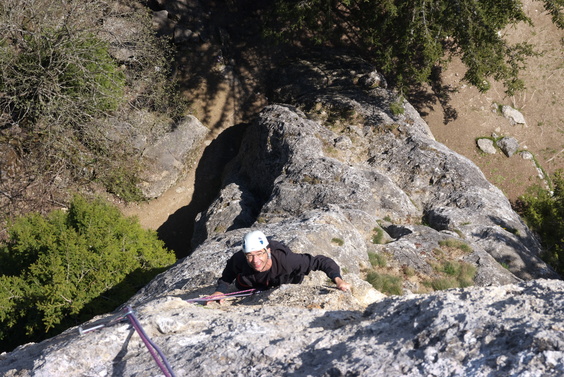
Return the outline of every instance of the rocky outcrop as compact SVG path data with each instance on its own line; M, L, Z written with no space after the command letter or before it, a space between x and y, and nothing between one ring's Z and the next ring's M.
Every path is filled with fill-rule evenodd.
M346 240L339 248L345 254L365 254L368 250L392 254L399 263L429 274L429 261L433 261L433 250L445 239L455 238L469 245L473 251L462 258L478 266L478 285L505 284L524 279L558 277L539 257L541 248L534 236L515 212L502 192L487 181L482 172L469 160L435 141L426 124L409 103L402 103L403 113L393 114L391 104L399 101L390 91L379 87L367 89L356 84L369 68L363 63L333 57L332 64L305 62L293 64L290 71L279 76L293 81L279 83L284 99L295 101L297 106L275 105L265 108L254 125L248 130L239 155L228 169L223 190L216 201L199 219L193 240L194 246L206 239L222 234L228 230L262 224L274 235L291 226L295 229L287 241L299 238L300 225L313 217L342 219L338 221L322 220L318 225L324 227L330 222L336 230L316 239L312 246L320 253L331 253L326 246L333 237ZM383 229L394 242L375 245L371 239L375 229ZM349 269L358 270L359 264L344 257L340 262ZM305 252L309 245L296 251Z
M267 106L247 130L239 153L225 171L223 189L208 210L199 215L193 238L194 253L181 260L142 289L125 306L133 307L150 338L160 346L178 376L285 376L453 376L530 375L557 376L564 373L564 282L539 258L540 246L499 189L489 183L472 162L435 141L425 123L411 105L379 85L383 81L359 79L379 76L362 62L334 56L331 63L297 62L280 75L278 97L293 103ZM77 327L42 343L26 345L0 357L0 374L8 376L154 376L160 372L147 350L128 324L121 323L79 336ZM212 293L227 259L241 248L241 241L247 230L259 228L297 252L328 255L337 261L352 286L351 293L338 292L322 273L312 272L301 285L289 285L221 305L203 307L185 300ZM475 287L422 294L425 279L437 274L433 266L446 259L468 263L476 268ZM364 280L366 271L371 268L370 255L385 255L391 268L404 277L403 296L384 296ZM109 318L103 315L85 326L103 323Z
M145 198L156 198L160 196L181 178L196 160L202 149L203 142L209 131L198 119L192 116L187 116L175 124L172 131L164 135L151 145L147 146L143 153L143 158L145 166L145 170L141 176L141 181L139 187Z

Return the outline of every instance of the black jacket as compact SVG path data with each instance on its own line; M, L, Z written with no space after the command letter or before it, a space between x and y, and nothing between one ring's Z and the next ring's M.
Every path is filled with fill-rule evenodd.
M308 275L312 271L323 271L332 280L340 276L340 268L331 258L321 255L313 256L309 254L301 254L293 253L288 247L281 243L276 241L270 241L269 246L271 250L272 266L269 270L261 272L254 270L247 262L244 252L240 251L236 253L229 259L220 279L218 281L217 291L227 294L229 285L234 281L238 289L247 289L254 288L263 290L283 284L298 284L302 282L305 275Z

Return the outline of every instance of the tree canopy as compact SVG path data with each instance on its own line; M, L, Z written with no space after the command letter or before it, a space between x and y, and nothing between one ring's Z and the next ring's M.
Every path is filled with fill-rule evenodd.
M278 0L274 16L278 22L269 27L268 34L287 40L302 41L313 41L318 44L352 47L371 60L401 89L410 85L430 81L434 67L443 65L454 56L459 56L467 68L464 79L482 91L489 90L491 79L503 82L509 94L524 88L518 72L524 67L526 57L535 54L531 45L524 42L512 45L504 39L504 31L508 26L521 22L531 22L523 10L521 0L420 0L416 1L400 0ZM543 0L547 11L552 15L552 19L561 29L564 25L563 11L564 0Z

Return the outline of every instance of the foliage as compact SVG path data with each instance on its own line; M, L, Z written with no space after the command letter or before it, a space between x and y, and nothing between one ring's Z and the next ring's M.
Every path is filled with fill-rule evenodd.
M342 239L335 237L336 238L332 238L331 242L336 244L340 246L341 246L345 243L344 242Z
M465 242L464 241L453 238L447 238L449 239L440 240L438 244L442 247L448 247L458 249L463 251L464 252L469 254L473 251L471 247Z
M272 17L278 22L271 21L266 34L287 41L313 42L319 45L327 45L351 47L370 58L390 78L395 78L395 83L400 89L415 83L431 82L434 67L445 65L452 56L459 56L468 69L463 78L482 91L488 90L490 86L489 80L494 79L504 83L509 94L523 88L523 84L517 75L524 66L524 59L534 53L530 45L526 43L511 45L503 38L503 30L510 25L522 22L531 22L524 14L520 0L434 1L425 0L416 2L401 0L367 1L363 0L307 0L303 1L279 0ZM544 0L546 9L550 11L556 24L562 28L562 8L564 0Z
M176 83L170 78L173 50L167 40L156 37L147 8L132 0L123 0L115 4L97 0L62 1L58 0L4 0L0 6L0 113L0 130L18 129L18 139L7 140L17 149L21 161L28 161L48 180L57 179L60 184L71 182L84 184L96 181L104 185L106 189L128 200L140 200L140 193L135 188L139 174L142 149L130 140L153 140L167 130L169 124L183 114L186 104L178 99ZM143 111L147 113L154 112L168 115L160 122L142 122L136 114ZM113 30L121 25L136 25L118 33ZM31 176L40 176L35 172L25 172Z
M4 94L0 99L0 106L12 115L15 121L23 124L35 131L34 127L39 119L44 119L46 125L54 121L65 124L75 124L84 122L94 116L99 116L108 111L116 110L122 100L125 81L124 74L119 69L108 53L108 45L89 33L70 33L64 29L47 29L27 34L10 44L4 43L0 53L0 64L3 73L0 79L0 91Z
M461 261L451 261L453 260L435 264L433 268L439 275L424 284L430 286L435 290L442 290L452 288L465 288L474 284L474 278L477 271L476 267L468 263Z
M368 252L369 261L373 267L386 267L387 265L387 260L385 256L385 255L378 253L372 252Z
M539 235L546 252L541 256L550 265L562 276L564 276L564 172L560 171L553 175L553 182L554 190L553 192L537 186L530 188L525 195L520 198L520 207L519 211L526 221L528 226Z
M373 230L372 243L375 244L379 244L383 243L384 237L384 231L379 227L375 227Z
M36 3L19 0L8 0L4 4L0 13L2 24L2 39L0 45L0 64L2 75L0 79L0 105L3 111L11 115L14 121L23 125L28 131L41 131L38 125L49 128L59 124L74 125L117 108L123 100L125 77L108 51L109 44L96 34L96 29L87 24L80 25L80 17L69 14L65 15L65 11L80 11L73 2L65 7L62 2L42 0Z
M77 196L73 200L68 211L56 210L46 217L34 214L18 218L10 227L8 241L0 246L0 320L2 331L0 335L4 347L15 346L14 342L37 340L92 316L112 310L125 301L160 271L174 262L174 254L165 248L163 242L158 239L154 231L143 230L135 218L124 218L117 208L111 206L100 199L89 201Z
M404 100L403 96L401 96L398 99L390 104L390 109L393 115L399 115L404 114L405 110L403 102Z
M370 271L367 275L366 279L374 288L383 293L390 295L400 295L403 293L402 286L402 279L399 277L387 274L382 274L375 271Z

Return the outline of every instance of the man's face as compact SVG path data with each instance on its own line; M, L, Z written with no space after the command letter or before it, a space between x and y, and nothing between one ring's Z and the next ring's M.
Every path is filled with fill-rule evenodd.
M254 251L245 255L247 259L248 264L254 269L258 271L263 271L267 265L270 249L261 249L263 250Z

